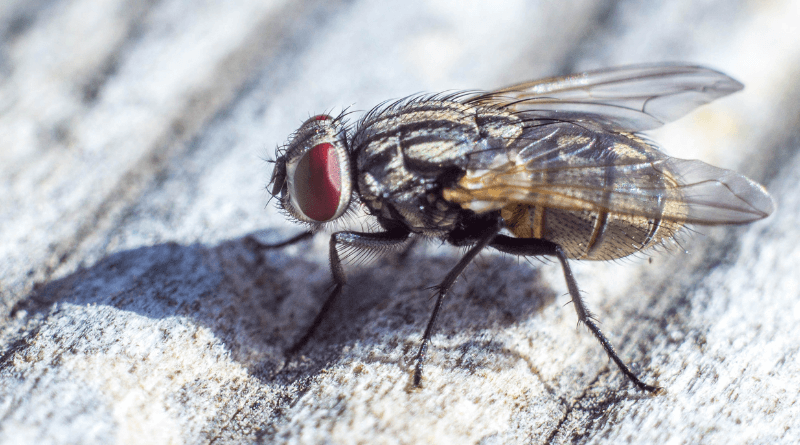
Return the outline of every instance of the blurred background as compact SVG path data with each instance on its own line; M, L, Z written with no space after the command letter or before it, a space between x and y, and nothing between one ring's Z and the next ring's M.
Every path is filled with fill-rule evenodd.
M800 94L800 3L792 0L611 1L369 1L5 0L0 5L0 380L0 439L8 443L61 442L329 442L462 443L672 441L792 442L800 436L791 419L797 415L798 285L793 275L800 260L793 231ZM265 256L249 247L243 237L251 234L273 242L300 231L269 204L266 189L275 149L310 115L351 110L354 118L385 100L422 92L496 88L523 81L618 65L666 61L702 64L743 82L744 89L648 135L670 154L740 171L765 184L779 203L776 216L747 228L721 229L689 237L691 254L656 255L653 260L575 265L578 281L625 360L642 362L637 371L672 390L654 401L629 389L586 330L576 328L558 267L487 255L469 281L456 289L451 317L434 340L429 387L408 391L408 366L431 306L425 290L457 259L458 251L433 244L419 248L419 265L384 264L354 272L348 299L323 331L328 343L307 353L307 363L287 374L281 352L316 314L328 283L327 237ZM749 401L758 392L764 406Z

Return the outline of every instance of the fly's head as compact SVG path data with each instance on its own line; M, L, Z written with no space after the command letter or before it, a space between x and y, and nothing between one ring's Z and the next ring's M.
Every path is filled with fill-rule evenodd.
M292 218L302 223L310 224L312 232L318 229L324 224L335 220L342 216L350 206L352 198L352 189L349 154L346 148L342 121L327 115L318 115L309 119L293 134L284 150L279 150L272 177L268 189L273 197L278 199L280 208Z

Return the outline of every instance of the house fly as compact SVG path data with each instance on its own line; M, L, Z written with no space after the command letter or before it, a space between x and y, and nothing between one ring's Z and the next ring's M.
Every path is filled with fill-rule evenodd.
M291 356L307 343L347 281L341 259L350 252L377 253L404 245L412 235L435 238L466 249L462 257L435 288L437 298L415 358L414 386L420 385L426 352L445 296L469 263L485 248L520 256L553 256L559 260L578 320L586 325L622 373L641 390L656 392L659 387L642 382L620 358L586 306L569 265L569 260L614 260L668 242L687 225L746 224L769 216L775 208L766 188L740 174L698 161L672 158L637 133L662 126L701 105L742 89L744 85L718 71L692 65L652 64L607 69L523 83L495 91L415 96L373 108L353 125L346 124L345 116L318 115L309 119L279 148L269 190L283 212L309 229L291 240L262 248L279 247L303 240L360 206L377 223L375 232L337 231L330 236L329 253L333 287L317 317L305 333L288 351Z

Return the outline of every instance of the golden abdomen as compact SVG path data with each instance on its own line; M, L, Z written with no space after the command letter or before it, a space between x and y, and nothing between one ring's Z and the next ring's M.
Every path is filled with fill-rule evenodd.
M657 244L664 240L672 237L683 225L679 223L640 216L627 215L598 210L571 210L516 204L511 204L501 209L501 214L505 221L507 229L519 238L536 238L548 240L561 246L571 258L593 260L610 260L624 257Z

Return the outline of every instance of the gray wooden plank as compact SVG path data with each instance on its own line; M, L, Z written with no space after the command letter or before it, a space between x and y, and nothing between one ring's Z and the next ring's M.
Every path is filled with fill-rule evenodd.
M0 12L4 35L0 50L0 179L0 297L0 439L8 443L123 442L442 443L593 442L796 443L798 289L794 183L798 175L798 39L793 27L800 14L793 2L672 2L661 6L627 1L558 3L370 2L92 2L64 0L34 3L9 2ZM664 395L648 396L630 388L585 329L576 329L558 266L484 254L450 296L432 346L422 390L410 389L411 361L431 307L427 289L454 263L459 251L430 244L419 248L408 265L388 259L350 270L350 285L300 360L285 363L283 352L317 314L328 282L326 238L262 255L243 239L249 234L276 241L298 231L267 203L268 157L309 114L346 108L365 110L383 100L421 91L494 87L518 81L590 68L659 60L698 61L742 80L746 89L649 135L673 155L737 169L766 182L780 209L770 219L742 228L707 229L681 239L687 249L615 263L574 263L578 281L612 341L643 377L666 387Z

